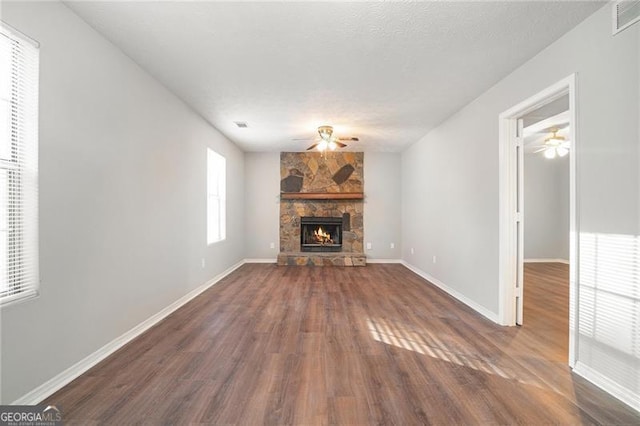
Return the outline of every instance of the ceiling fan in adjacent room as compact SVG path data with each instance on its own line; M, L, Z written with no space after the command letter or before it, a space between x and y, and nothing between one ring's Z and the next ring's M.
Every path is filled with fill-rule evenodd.
M333 126L324 125L317 128L320 139L315 141L307 150L317 149L319 151L323 152L327 150L331 150L332 151L338 148L343 148L347 146L344 142L348 141L352 141L356 142L360 139L356 137L342 138L338 137L333 134Z
M543 152L545 157L549 159L553 159L557 156L562 157L566 156L569 152L570 146L570 142L563 136L556 135L558 131L558 128L551 129L552 135L544 139L544 144L536 148L539 148L533 153Z

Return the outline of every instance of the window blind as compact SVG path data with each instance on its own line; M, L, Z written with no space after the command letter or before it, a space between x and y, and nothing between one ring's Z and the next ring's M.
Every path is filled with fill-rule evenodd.
M38 81L39 49L37 43L5 24L0 22L0 241L0 304L5 305L20 299L36 295L39 287L38 260Z

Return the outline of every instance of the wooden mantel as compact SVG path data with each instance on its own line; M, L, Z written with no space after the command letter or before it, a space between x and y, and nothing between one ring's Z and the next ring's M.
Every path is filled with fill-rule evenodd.
M319 193L315 192L303 192L297 193L281 193L281 199L286 200L347 200L364 199L364 192L353 192L329 193L323 192Z

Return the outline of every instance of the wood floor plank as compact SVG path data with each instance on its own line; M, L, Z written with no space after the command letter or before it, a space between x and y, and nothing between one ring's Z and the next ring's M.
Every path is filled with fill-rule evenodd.
M525 270L525 310L523 327L500 327L398 264L375 264L362 268L286 267L264 264L246 264L45 401L63 407L66 424L201 424L205 425L358 424L465 424L640 424L640 415L570 371L567 365L568 331L568 265L527 263Z

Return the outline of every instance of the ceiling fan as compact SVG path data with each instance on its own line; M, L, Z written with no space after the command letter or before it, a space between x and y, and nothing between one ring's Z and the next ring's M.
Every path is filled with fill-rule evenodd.
M333 135L333 126L324 125L317 128L320 139L310 146L307 150L311 150L315 148L322 152L326 151L328 149L332 151L338 148L343 148L347 146L343 141L359 141L359 138L355 137L345 138L340 138Z
M557 156L562 157L566 156L569 152L570 146L570 142L563 136L556 135L559 129L555 128L551 129L552 135L546 138L543 145L536 148L539 148L533 153L544 152L544 156L549 159L553 159Z

